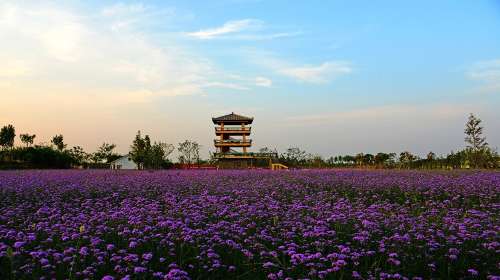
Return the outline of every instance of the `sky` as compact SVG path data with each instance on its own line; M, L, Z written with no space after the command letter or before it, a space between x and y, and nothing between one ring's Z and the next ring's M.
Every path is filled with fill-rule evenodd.
M117 144L117 151L126 154L137 131L150 135L153 140L176 144L188 138L202 144L202 156L213 151L214 129L210 118L233 112L254 118L252 131L253 151L263 147L276 148L280 151L297 146L311 153L327 156L343 154L410 151L424 156L429 150L441 155L464 147L464 124L469 113L474 113L483 120L485 136L492 147L500 147L500 1L321 1L213 0L209 1L18 1L1 0L0 5L0 125L14 124L17 133L35 133L37 143L48 143L53 135L62 133L68 146L81 146L88 151L93 151L104 142Z

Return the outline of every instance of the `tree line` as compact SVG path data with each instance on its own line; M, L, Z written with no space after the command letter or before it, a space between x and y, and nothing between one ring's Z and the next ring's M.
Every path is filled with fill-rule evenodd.
M321 168L344 167L377 168L421 168L426 169L455 168L500 168L500 158L498 152L490 147L483 135L482 121L471 113L464 128L466 148L440 157L431 151L423 158L406 151L396 153L392 152L366 153L358 153L354 155L340 155L324 158L319 155L313 155L297 147L291 147L282 153L278 153L276 149L262 148L258 152L265 153L272 153L276 155L275 160L290 167L301 168ZM109 168L110 163L122 156L115 151L116 145L112 143L104 143L94 152L89 153L79 146L67 147L62 134L53 136L49 144L40 143L35 145L36 134L25 133L18 135L22 145L15 147L16 132L14 126L9 124L0 129L0 169L15 168ZM128 155L137 165L141 169L160 169L173 167L174 163L169 158L176 149L178 153L177 164L184 166L190 166L203 163L215 163L213 158L206 161L200 158L200 145L196 141L186 140L175 146L166 142L152 141L148 134L143 137L139 130L132 142Z
M171 168L174 164L170 161L169 157L175 149L175 145L163 142L155 142L152 144L149 135L141 136L141 132L139 130L131 146L131 149L129 153L130 158L136 163L139 169L158 169ZM178 158L178 164L190 166L194 164L199 164L203 161L200 158L200 151L201 145L194 141L186 140L177 144Z
M15 147L16 132L15 127L10 124L0 128L0 169L33 168L109 168L111 163L122 156L115 151L116 145L112 143L104 143L94 152L87 152L80 146L73 146L70 149L64 141L64 136L59 134L52 137L49 144L43 143L35 144L36 135L26 133L18 135L22 145ZM174 145L163 142L152 142L148 135L142 136L140 130L134 139L127 155L136 163L139 169L160 169L172 167L173 164L169 157L175 149ZM178 144L177 150L180 154L178 159L180 163L189 165L202 162L199 155L200 146L196 141L186 140Z
M340 155L323 158L322 156L311 154L297 147L291 147L281 154L275 149L271 149L266 147L259 150L262 153L274 153L278 155L276 160L290 167L303 168L321 168L344 167L377 168L407 168L430 169L485 168L500 168L500 158L498 152L489 146L483 134L483 128L481 125L482 120L470 113L464 130L465 136L464 140L466 145L465 149L454 152L453 151L446 155L440 156L431 151L426 156L422 158L408 151L404 151L399 153L389 152L379 152L375 154L367 153L359 153L352 155Z

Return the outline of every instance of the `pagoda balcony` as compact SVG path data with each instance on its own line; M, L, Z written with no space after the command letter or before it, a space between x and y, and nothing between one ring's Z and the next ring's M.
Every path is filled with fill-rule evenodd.
M245 140L239 139L228 139L224 140L214 140L214 143L216 147L250 147L252 142L252 140L250 139Z
M250 135L251 131L251 127L215 127L215 131L216 135L226 134L231 135Z
M278 158L278 154L273 152L269 153L261 153L249 152L245 153L241 152L229 152L225 153L219 152L217 152L213 154L214 158L244 158L265 159L274 159Z

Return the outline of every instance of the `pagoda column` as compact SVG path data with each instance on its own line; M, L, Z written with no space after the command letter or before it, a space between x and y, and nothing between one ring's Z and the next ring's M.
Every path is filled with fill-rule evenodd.
M246 140L246 135L243 131L242 140L243 140L243 144L245 144ZM241 130L244 131L245 129L245 123L241 123ZM247 149L245 145L243 148L243 153L245 154L247 153Z
M224 135L225 134L221 131L224 130L224 123L222 122L221 121L219 129L221 130L220 135L220 139L221 143L222 143ZM221 153L225 152L224 151L224 148L223 147L219 147L220 154Z

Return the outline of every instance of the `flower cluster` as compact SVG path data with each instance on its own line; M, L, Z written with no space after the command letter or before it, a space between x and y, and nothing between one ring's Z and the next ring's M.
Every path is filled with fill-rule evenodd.
M203 171L93 171L69 170L63 171L0 171L0 278L81 279L378 279L500 279L500 172L451 172L336 170L314 170L275 172L265 170Z

